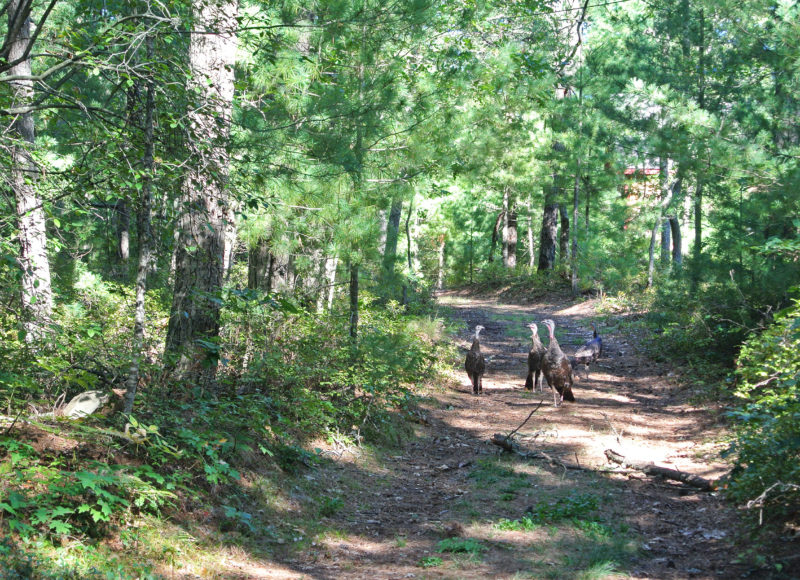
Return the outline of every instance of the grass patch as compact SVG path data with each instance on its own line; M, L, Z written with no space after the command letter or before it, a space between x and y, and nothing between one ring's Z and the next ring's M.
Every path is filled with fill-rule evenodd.
M446 538L446 539L439 541L437 545L437 552L442 553L448 552L451 553L459 553L478 554L489 549L479 541L469 538Z
M522 519L512 520L506 519L502 519L495 524L495 529L502 531L532 531L542 526L538 523L534 522L530 517L523 517Z
M423 558L418 562L418 566L424 568L431 568L441 566L443 562L442 558L435 556L429 556Z
M576 494L558 499L555 503L550 504L542 502L528 508L526 517L538 524L553 523L570 518L582 518L598 510L599 504L597 496L590 494Z

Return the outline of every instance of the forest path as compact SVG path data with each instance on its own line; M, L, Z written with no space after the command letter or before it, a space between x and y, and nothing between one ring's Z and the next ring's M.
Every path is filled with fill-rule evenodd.
M422 406L416 437L392 454L347 456L306 477L324 482L332 494L345 500L340 510L322 520L330 531L324 540L284 561L297 578L736 578L746 569L734 563L737 513L715 493L698 492L679 484L653 479L636 472L610 473L603 451L611 448L626 456L716 479L729 468L718 460L720 429L710 412L687 403L689 393L679 385L675 371L647 359L630 339L615 332L616 318L595 318L594 301L576 303L558 297L532 304L501 303L494 299L446 293L439 302L466 325L459 338L461 357L454 365L453 385L432 395ZM604 342L604 356L574 388L576 403L554 408L551 391L528 393L523 390L530 337L527 323L553 317L562 349L569 354L591 337L590 321L596 321ZM519 432L526 448L539 450L585 470L574 470L501 452L487 440L495 433L508 433L518 427L543 398L543 403ZM488 362L483 396L474 396L462 365L475 324L486 326L480 341ZM503 521L521 520L530 505L544 515L543 523L525 529Z

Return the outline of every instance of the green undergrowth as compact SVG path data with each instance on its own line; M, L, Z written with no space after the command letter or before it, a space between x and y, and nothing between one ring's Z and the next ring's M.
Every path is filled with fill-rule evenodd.
M622 574L637 553L637 540L610 500L614 491L600 480L580 476L567 480L558 475L539 469L516 457L502 456L478 461L468 477L477 495L469 505L460 508L483 526L490 526L489 536L498 541L508 536L513 539L515 555L522 569L528 570L531 578L600 578ZM517 512L516 517L498 517L493 514Z
M343 495L304 479L330 460L312 441L326 439L335 447L394 446L411 436L410 417L421 386L435 378L451 355L443 323L428 310L411 314L397 303L373 304L374 298L365 294L358 344L348 338L347 317L338 311L318 316L278 297L231 291L223 295L225 328L237 328L237 332L223 333L219 344L206 345L206 363L219 363L218 386L212 390L164 376L155 362L144 361L133 416L97 415L76 421L42 418L40 422L3 429L0 446L0 530L8 538L0 552L1 577L125 577L119 570L136 570L132 578L207 559L212 572L216 546L243 546L249 553L265 555L303 545L325 529L323 521L344 509ZM54 315L54 332L34 355L8 321L2 321L6 340L0 342L0 413L26 415L31 404L45 411L85 390L120 387L129 366L130 295L96 279L86 279L69 302ZM153 321L166 314L158 296L147 299ZM166 328L154 325L147 331L154 349ZM298 482L308 482L307 498L292 496ZM50 437L58 443L50 446L40 443Z

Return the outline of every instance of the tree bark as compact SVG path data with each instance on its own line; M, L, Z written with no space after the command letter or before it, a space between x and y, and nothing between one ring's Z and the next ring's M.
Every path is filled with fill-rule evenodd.
M576 170L573 193L573 216L572 220L573 224L572 237L570 270L571 268L571 286L573 295L577 295L579 291L578 268L578 226L579 204L580 182L580 166L581 168L580 157L576 161Z
M355 263L350 263L350 270L349 294L350 306L350 317L349 321L350 325L349 332L351 340L355 343L357 341L359 320L359 264Z
M33 342L43 338L50 320L53 302L49 259L47 254L46 221L41 199L34 185L38 171L31 154L35 139L34 119L32 113L24 113L16 116L11 127L12 144L10 148L11 160L11 184L15 197L20 252L18 260L21 270L21 294L26 342ZM7 6L9 23L6 41L9 46L9 63L19 62L9 68L9 76L27 77L31 75L30 46L30 5L24 0L10 0ZM20 79L10 82L12 108L22 108L32 103L34 90L33 81Z
M383 253L382 266L385 282L391 285L394 285L395 271L395 264L397 256L397 248L399 237L399 228L402 212L403 201L401 197L395 197L392 202L386 226L386 233L385 244Z
M130 213L128 203L124 200L118 200L116 204L117 230L118 236L117 256L124 265L130 260Z
M167 354L189 356L183 363L200 358L203 353L197 349L197 341L213 342L218 338L220 321L220 305L218 296L223 280L223 260L229 203L227 191L229 160L227 149L229 139L234 89L234 71L238 2L227 0L197 0L193 5L194 22L189 51L191 74L189 94L197 95L186 116L189 122L187 144L191 158L183 187L178 225L179 237L177 246L174 291L165 349ZM215 353L207 351L200 382L211 385L215 376L217 363Z
M146 315L145 302L148 274L153 260L151 223L152 217L152 189L154 173L154 125L155 103L153 80L148 80L146 93L145 108L143 167L142 185L137 214L138 246L138 257L135 287L136 296L135 301L132 360L126 383L123 412L128 416L132 411L139 380L140 366L143 355ZM154 50L153 36L148 36L146 42L148 62L153 62Z
M657 236L659 229L663 230L665 224L663 216L665 208L669 207L673 196L674 188L669 185L668 181L669 177L666 163L666 159L662 159L660 163L661 170L660 183L661 198L657 206L657 212L653 227L651 231L651 236L649 250L648 277L647 288L652 288L655 268L655 249Z
M680 268L682 264L682 240L679 217L675 216L670 216L669 219L672 235L672 259L674 266Z
M445 260L446 238L445 234L440 234L438 239L439 243L438 252L438 272L436 289L440 291L443 289L445 270Z
M532 269L535 265L535 258L534 235L534 228L533 224L534 220L533 215L531 215L529 221L528 229L527 231L529 267Z
M570 234L570 223L568 213L565 206L563 204L559 204L560 224L559 247L559 257L562 264L566 267L570 260L569 246Z
M505 213L504 211L499 212L497 217L493 228L489 253L488 259L489 263L494 261L494 256L501 225L504 221Z
M515 207L515 200L513 195L507 187L504 196L504 211L505 215L503 231L503 255L505 268L510 269L516 268L517 258L516 259L518 238L517 223L517 215Z
M668 266L670 259L670 225L668 219L662 220L661 231L661 239L660 260L663 265ZM670 178L669 169L669 162L667 158L661 157L659 163L659 176L661 187L661 198L664 199L669 194L667 190L670 187L669 182Z
M557 201L558 193L558 189L555 185L547 191L542 217L542 225L540 237L540 243L538 271L543 271L552 270L555 265L555 259L556 253L559 210Z
M338 264L338 256L333 257L328 259L326 263L326 276L329 285L328 300L328 311L332 310L335 294L335 289L336 275Z
M250 248L248 252L248 289L255 290L263 289L267 292L271 291L269 287L263 288L269 284L268 275L271 259L269 248L268 240L263 238L259 238L255 246Z

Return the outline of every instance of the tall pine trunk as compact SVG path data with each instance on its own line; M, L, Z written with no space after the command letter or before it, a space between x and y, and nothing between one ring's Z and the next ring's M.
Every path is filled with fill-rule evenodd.
M349 296L350 302L349 335L354 344L358 337L359 315L359 263L351 262L350 267Z
M573 198L573 205L572 220L573 224L571 250L571 260L570 264L571 276L571 287L573 295L577 295L579 291L578 268L578 226L579 204L580 182L580 170L581 166L580 157L576 161L576 172L574 181Z
M661 237L660 260L664 266L668 266L671 257L670 253L671 233L670 224L668 219L663 219L661 226ZM670 177L669 166L669 160L665 157L661 157L659 163L659 176L661 188L661 198L664 199L668 194L668 190Z
M397 255L397 248L399 237L399 228L402 215L403 200L400 196L396 196L392 201L386 225L386 233L382 261L382 271L384 284L387 288L389 295L392 295L395 288L396 280L396 271L395 267Z
M259 238L255 245L248 250L248 289L255 290L261 289L267 292L270 292L268 275L272 257L269 250L269 241L265 238Z
M516 257L518 236L517 227L517 216L515 206L515 199L509 188L506 188L504 192L504 212L505 216L503 226L503 258L505 268L510 269L516 268Z
M679 218L676 216L670 216L669 220L672 236L672 260L675 267L680 268L682 264L682 238Z
M530 215L527 232L528 249L529 255L528 253L529 267L532 269L535 265L535 258L534 235L534 216Z
M223 256L225 249L225 234L229 219L227 186L229 166L228 143L229 139L234 89L234 71L238 2L229 0L197 0L193 5L194 20L189 49L191 75L188 94L195 95L188 112L187 146L191 157L184 183L180 204L178 226L179 236L176 253L174 291L165 349L168 354L187 356L184 360L195 368L201 353L196 349L196 341L214 342L218 337L220 322L219 294L223 280ZM210 384L216 375L216 357L210 352L200 378L202 383Z
M46 332L52 311L52 296L50 266L47 253L46 224L42 201L35 187L38 171L31 154L35 139L34 120L32 112L27 108L32 104L34 90L33 81L25 78L31 76L30 46L30 4L24 0L10 0L7 6L9 23L6 41L9 46L9 61L15 64L9 68L8 74L19 79L10 82L12 103L11 108L15 115L11 130L12 143L10 148L11 160L11 184L16 202L21 278L23 316L27 342L33 342L42 338Z
M559 190L555 183L547 192L545 196L545 203L542 216L542 225L540 237L540 243L538 271L543 271L552 270L555 265L559 212L557 200Z
M559 205L560 223L559 246L559 257L562 265L566 267L570 260L569 248L570 232L570 223L568 213L566 208L563 204Z
M489 263L494 261L494 256L500 231L501 231L501 224L504 224L505 211L499 212L495 222L492 234L488 259Z

